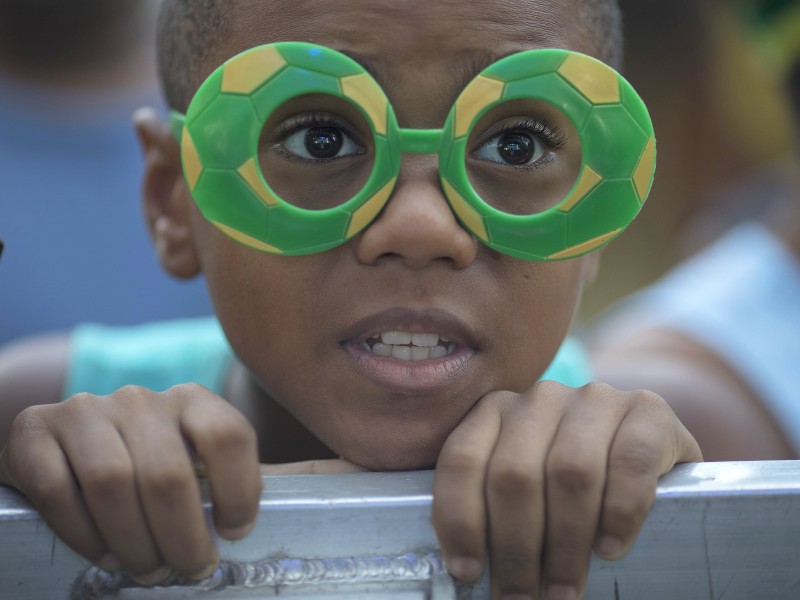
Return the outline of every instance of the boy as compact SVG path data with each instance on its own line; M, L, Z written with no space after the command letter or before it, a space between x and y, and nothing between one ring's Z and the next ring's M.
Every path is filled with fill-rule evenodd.
M160 393L129 386L103 398L81 393L61 403L29 408L15 421L0 461L0 481L26 492L57 534L80 553L108 569L123 569L144 584L156 584L173 569L192 578L206 577L215 569L216 555L199 505L194 462L207 473L214 503L214 525L223 537L238 540L253 526L260 487L258 463L310 461L296 469L416 469L436 466L433 519L450 572L462 580L476 580L490 557L494 597L578 598L582 593L592 547L604 557L617 558L630 547L652 501L657 479L677 462L701 460L696 443L659 397L646 392L624 393L596 383L578 389L539 379L563 342L584 283L593 271L595 255L554 262L524 260L490 248L460 224L444 194L434 153L405 153L388 201L357 235L324 251L282 257L257 250L268 243L214 224L198 210L199 180L181 171L181 150L171 131L146 111L135 122L148 161L144 179L145 210L162 265L175 277L205 275L220 323L236 355L220 395L191 383ZM227 59L276 41L314 42L311 54L327 54L340 65L355 57L381 84L403 128L438 129L467 81L502 57L534 48L569 48L615 63L619 41L612 1L448 2L281 1L198 2L167 1L161 21L162 71L170 106L184 114L201 82ZM259 158L276 192L300 203L326 202L360 175L373 150L361 127L364 116L339 103L309 93L292 113L276 109L261 134ZM483 172L494 183L547 171L556 185L566 180L578 146L568 125L519 117L515 111L498 117L475 144L476 188ZM62 342L47 355L30 346L5 356L0 389L17 407L58 401L70 348ZM190 108L181 138L184 162L193 151ZM49 359L48 370L31 366ZM321 171L325 177L304 190Z

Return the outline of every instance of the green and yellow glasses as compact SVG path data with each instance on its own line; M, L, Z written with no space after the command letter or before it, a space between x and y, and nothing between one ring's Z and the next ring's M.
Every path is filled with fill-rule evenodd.
M393 193L404 153L437 155L442 192L463 226L489 247L514 257L542 261L573 258L603 246L628 226L642 207L653 181L656 151L652 124L643 102L627 81L606 64L580 53L553 49L529 50L505 57L483 70L462 90L441 129L402 129L382 88L360 64L338 51L309 43L281 42L253 48L230 59L209 76L196 93L185 116L173 112L172 125L181 146L184 174L192 195L206 219L235 240L250 247L273 254L300 255L326 251L354 237L376 217Z

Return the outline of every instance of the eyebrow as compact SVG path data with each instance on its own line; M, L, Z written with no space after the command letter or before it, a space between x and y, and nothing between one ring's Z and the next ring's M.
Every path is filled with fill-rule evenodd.
M465 88L476 76L488 67L502 59L520 52L524 50L514 50L501 54L485 53L475 56L470 64L469 68L462 70L462 76L461 89Z
M386 77L387 71L383 65L376 61L371 60L357 53L337 48L336 49L337 51L352 59L360 65L372 76L382 89L386 89L388 81L388 78Z

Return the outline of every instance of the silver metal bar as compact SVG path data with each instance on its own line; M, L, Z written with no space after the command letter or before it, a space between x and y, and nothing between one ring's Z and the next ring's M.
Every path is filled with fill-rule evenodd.
M173 580L168 587L140 589L123 576L109 574L91 566L59 542L24 499L10 488L0 488L0 599L39 600L82 598L165 599L204 598L269 598L277 595L300 599L388 598L401 600L488 599L487 578L474 586L456 585L444 570L430 520L432 472L266 477L259 520L254 532L241 542L218 541L222 563L216 574L199 585ZM593 559L586 600L664 599L793 600L800 598L800 461L709 463L678 466L660 481L655 504L633 550L617 563Z

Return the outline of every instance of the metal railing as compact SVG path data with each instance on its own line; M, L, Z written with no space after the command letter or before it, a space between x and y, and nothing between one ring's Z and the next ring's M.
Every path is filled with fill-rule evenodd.
M0 597L4 600L95 598L217 598L267 598L279 595L299 599L488 599L487 578L474 586L456 585L444 569L430 522L432 472L266 476L258 523L251 535L239 542L218 541L222 562L215 575L198 584L172 580L166 588L139 588L124 576L107 573L91 566L59 542L23 497L8 488L0 487ZM616 563L593 558L586 600L717 599L800 600L800 461L682 464L661 479L655 503L632 551Z

